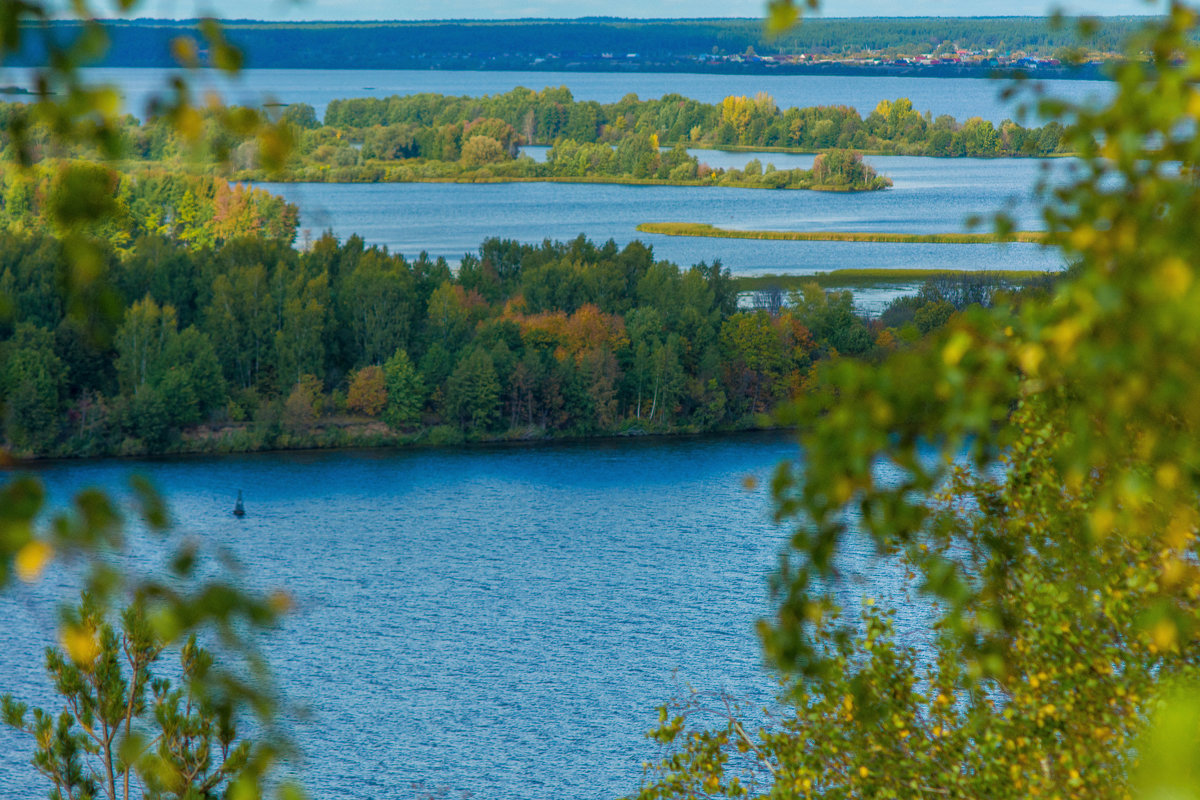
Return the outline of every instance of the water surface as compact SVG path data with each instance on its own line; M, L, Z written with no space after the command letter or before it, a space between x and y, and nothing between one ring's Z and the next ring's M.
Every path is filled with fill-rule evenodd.
M663 236L636 232L638 223L654 221L702 222L730 228L760 230L835 230L928 233L962 231L969 217L987 218L1001 210L1015 217L1019 228L1036 230L1043 226L1033 188L1049 169L1061 179L1072 162L1060 159L949 159L871 156L867 160L881 173L893 178L895 188L877 192L847 193L751 189L555 183L459 184L366 184L266 183L261 186L298 204L303 240L329 230L342 239L355 232L367 241L413 257L422 250L456 263L464 253L475 252L483 239L494 236L533 243L587 236L597 241L615 240L621 247L636 238L652 246L657 257L683 265L719 260L736 274L790 273L807 274L843 268L887 268L977 270L1018 269L1054 270L1063 267L1060 254L1033 244L977 245L765 241ZM781 167L811 164L811 156L701 151L702 161L721 160L722 165L743 166L754 157Z
M265 648L290 698L311 708L312 721L295 723L294 734L307 755L299 770L312 796L359 800L419 796L409 785L498 800L609 799L632 792L655 748L642 736L656 721L655 706L686 686L767 702L776 682L761 663L753 622L769 611L764 580L787 533L770 522L767 492L742 488L747 474L765 481L776 462L796 455L786 436L750 436L443 450L300 453L145 461L61 462L38 469L56 506L82 486L97 485L119 493L125 476L135 470L148 474L168 498L180 531L236 555L251 586L288 588L299 607ZM0 594L0 689L40 703L48 697L40 656L56 620L49 599L69 591L62 581ZM858 542L846 559L845 596L850 603L862 593L902 603L903 584L896 571L877 564L870 547ZM42 792L26 764L27 744L6 729L0 731L0 798L29 798ZM899 626L911 641L928 636L928 619L906 602ZM229 513L238 488L244 490L248 517L239 521ZM140 566L153 561L141 545Z

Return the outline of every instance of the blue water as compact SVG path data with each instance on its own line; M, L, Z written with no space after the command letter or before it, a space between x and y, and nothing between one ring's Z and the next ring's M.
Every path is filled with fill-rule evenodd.
M299 607L264 647L289 699L311 709L311 719L291 729L306 756L296 769L312 796L362 800L419 796L409 785L498 800L618 797L636 790L643 762L658 752L642 735L656 723L655 707L688 685L767 703L776 681L762 665L753 622L769 612L765 579L787 534L770 521L768 493L742 487L746 475L765 481L775 464L797 453L783 435L747 436L440 450L303 453L170 460L55 463L38 470L57 506L82 486L98 485L120 494L126 474L145 472L169 498L180 535L198 536L207 549L231 552L254 587L286 587ZM56 622L51 599L70 593L62 579L0 595L0 690L43 703L49 691L39 664ZM905 601L901 576L859 541L846 556L843 596L851 604L864 592L902 606L901 632L913 642L929 635L921 607ZM0 799L24 800L42 791L28 766L25 741L0 728ZM228 513L238 488L244 491L249 516L239 521ZM143 542L138 564L154 563Z
M582 234L600 242L612 238L621 246L637 238L652 246L656 256L685 266L718 259L736 274L809 274L843 268L887 268L979 270L1014 269L1056 270L1063 266L1060 254L1031 244L973 245L768 241L664 236L636 232L639 222L702 222L738 229L879 231L917 233L966 231L966 220L1007 210L1024 230L1043 227L1033 187L1048 170L1060 179L1072 165L1066 160L1010 159L999 160L871 157L866 160L895 182L894 188L881 192L841 193L701 187L678 187L553 183L465 184L378 184L266 183L261 186L299 205L304 239L330 229L341 238L356 232L369 243L382 245L411 257L422 251L456 262L488 236L500 236L537 244L546 239L571 239ZM810 163L811 156L701 151L702 159L740 167L753 158L779 166Z
M730 95L750 95L763 91L772 95L780 107L827 105L847 105L867 116L881 100L910 97L916 109L936 116L948 114L961 121L976 115L997 123L1006 118L1019 119L1018 107L1032 103L1034 87L1052 96L1076 102L1104 100L1112 95L1113 85L1105 82L1055 80L1032 82L1012 100L1003 100L999 93L1009 82L971 78L928 79L907 77L716 75L665 73L497 72L409 70L309 70L247 69L234 81L216 71L202 70L189 76L199 97L212 90L229 102L255 105L267 102L304 102L313 106L321 116L330 100L353 97L383 97L427 92L472 96L501 94L520 86L538 90L548 87L568 86L576 99L612 103L631 92L646 100L673 93L711 103ZM137 68L95 68L82 71L88 80L113 84L122 90L127 111L141 117L149 97L167 86L169 71ZM29 86L25 71L13 70L5 82Z

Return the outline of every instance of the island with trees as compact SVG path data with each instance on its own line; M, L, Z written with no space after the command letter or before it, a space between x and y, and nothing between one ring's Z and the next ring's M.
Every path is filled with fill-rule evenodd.
M769 95L732 96L712 105L674 95L647 101L632 95L610 104L574 100L568 89L518 90L480 98L421 94L403 97L334 100L321 120L306 103L263 111L243 108L196 111L182 130L169 115L141 122L126 115L112 133L122 171L162 170L221 175L237 181L272 180L327 182L437 182L554 181L848 191L885 190L892 182L861 160L863 154L957 157L1041 157L1064 154L1064 127L1055 121L1030 129L1005 119L999 126L976 116L963 122L918 112L907 98L881 102L865 119L852 108L839 106L780 109ZM53 147L49 128L29 121L29 105L0 103L0 147L9 159L36 160L95 157L94 149ZM779 169L756 158L741 169L712 168L692 151L706 148L818 154L810 169ZM520 154L525 144L550 147L543 162ZM273 135L265 140L255 121L272 122ZM23 130L22 149L14 153L13 129ZM288 153L276 164L275 151Z

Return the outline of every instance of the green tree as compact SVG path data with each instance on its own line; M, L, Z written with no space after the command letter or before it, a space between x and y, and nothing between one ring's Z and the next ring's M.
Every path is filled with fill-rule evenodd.
M201 422L226 399L226 384L213 346L207 335L192 325L185 329L169 336L161 358L166 368L156 380L156 385L167 399L168 413L174 425L186 425ZM186 404L181 398L187 398Z
M343 275L338 300L350 322L361 363L379 364L397 349L407 347L412 325L414 286L412 273L402 259L391 257L373 248L362 255L349 273Z
M66 368L54 351L52 337L49 332L24 323L18 325L13 338L3 345L3 367L0 371L0 396L5 404L4 427L5 438L15 447L34 452L45 452L53 446L61 429L65 386L68 378Z
M312 129L320 126L316 115L315 110L311 105L304 103L291 103L284 109L283 118L285 121L304 129Z
M204 328L214 343L226 378L234 385L249 389L257 383L272 354L274 324L270 289L266 270L263 266L257 264L249 266L237 266L213 278L212 298L205 311Z
M298 273L277 295L277 300L282 300L279 321L274 340L278 366L278 378L281 384L289 386L300 380L302 375L319 373L324 365L325 353L323 335L326 325L328 302L328 278L325 274L310 278Z
M45 667L65 709L57 716L38 707L32 710L6 693L0 700L4 723L34 738L33 766L51 783L51 800L106 798L111 800L215 797L227 791L253 759L254 743L238 737L235 722L195 691L196 679L212 668L213 657L191 638L180 649L179 683L154 675L167 648L140 606L131 606L121 613L119 626L114 626L95 602L87 597L68 617L63 649L48 648Z
M131 394L144 385L156 383L163 368L163 354L177 327L176 310L171 306L161 306L148 296L142 300L135 302L128 310L116 334L117 366L118 381L123 392Z
M731 378L730 386L734 395L747 401L746 413L757 414L772 407L773 389L785 366L782 343L767 312L759 311L752 313L740 313L730 317L722 328L721 340L726 352Z
M424 404L425 391L421 377L404 350L397 350L383 366L383 371L387 397L383 418L391 427L400 428L418 421Z
M490 430L498 420L501 386L490 355L484 348L476 348L463 358L447 381L445 405L449 414L466 432L484 433Z
M461 153L461 158L465 165L472 167L477 167L506 160L507 156L501 143L489 136L479 135L474 135L464 142Z

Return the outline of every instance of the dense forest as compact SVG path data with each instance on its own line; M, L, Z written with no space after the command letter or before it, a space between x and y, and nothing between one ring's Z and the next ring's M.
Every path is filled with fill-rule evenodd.
M655 259L649 247L578 240L532 246L492 238L453 271L443 259L407 259L352 237L343 244L326 234L303 253L292 247L296 210L255 191L217 186L211 194L195 179L145 181L124 177L117 192L128 238L110 238L98 303L123 309L100 334L66 312L60 289L68 263L65 243L5 214L10 229L0 236L0 293L12 301L0 316L0 404L4 438L19 454L52 455L252 450L261 448L729 429L756 425L756 415L802 389L815 362L839 354L871 358L944 323L955 309L983 297L942 288L896 304L883 321L860 318L852 309L850 295L808 287L786 306L741 310L733 280L718 263L684 268ZM48 201L74 178L59 172L32 192ZM245 236L249 224L278 235Z
M1071 19L1058 26L1051 19L1039 17L986 17L982 18L889 18L811 19L776 38L767 37L761 19L643 20L608 19L423 22L333 22L281 23L224 21L224 34L248 54L247 67L348 69L530 67L535 60L549 57L559 66L574 59L594 69L648 62L669 64L685 59L698 69L697 57L752 52L759 55L814 54L848 55L867 52L890 55L930 53L944 47L1052 57L1072 49L1104 54L1120 52L1122 42L1146 23L1143 17L1101 17L1085 36ZM195 21L112 21L105 27L113 45L98 66L174 67L172 39L193 34ZM16 63L42 64L45 47L32 35ZM62 41L78 34L77 23L57 22L48 28L48 34Z

